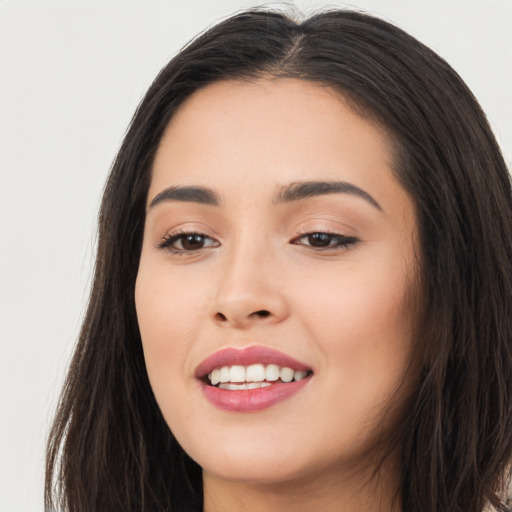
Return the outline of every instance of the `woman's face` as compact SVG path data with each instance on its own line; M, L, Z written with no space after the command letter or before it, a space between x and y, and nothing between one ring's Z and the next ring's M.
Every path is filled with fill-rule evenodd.
M363 462L368 450L394 423L406 392L397 392L411 358L413 322L412 308L417 271L415 252L416 230L412 202L392 174L392 148L385 132L354 114L339 95L327 88L300 80L282 79L247 83L219 82L200 90L184 103L166 130L156 156L149 193L143 246L135 293L137 311L148 374L157 401L172 432L188 454L209 474L224 479L264 482L281 482L334 471L343 473ZM405 388L413 384L414 376L405 376Z

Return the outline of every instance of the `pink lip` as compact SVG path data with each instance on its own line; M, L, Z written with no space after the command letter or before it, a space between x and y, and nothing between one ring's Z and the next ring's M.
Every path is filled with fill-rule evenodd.
M209 402L221 409L236 412L253 412L265 409L288 398L301 390L311 380L311 375L301 380L288 383L279 382L263 388L248 390L226 390L209 385L205 382L204 377L215 368L219 368L223 366L240 365L246 366L257 363L266 364L274 364L304 371L311 371L310 367L282 353L266 347L255 346L244 349L238 349L230 348L222 350L205 359L197 368L195 374L200 381L200 389Z
M264 364L275 364L282 367L289 367L295 370L308 371L312 368L282 353L270 348L261 346L252 346L244 349L227 348L215 353L200 363L195 372L195 376L200 379L204 377L213 370L220 367L225 366L239 365L246 366L259 363Z
M253 412L265 409L286 399L300 391L311 379L311 375L299 381L293 381L289 383L279 383L273 384L267 387L249 390L226 390L209 385L201 381L200 386L201 390L207 399L215 406L221 409L234 412Z

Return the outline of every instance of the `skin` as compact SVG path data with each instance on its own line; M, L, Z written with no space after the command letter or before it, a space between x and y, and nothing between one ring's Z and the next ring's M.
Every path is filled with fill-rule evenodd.
M339 95L324 86L292 79L260 80L253 82L219 82L198 91L182 105L165 132L154 163L135 299L149 379L165 419L184 450L203 467L205 511L313 510L382 511L398 510L396 458L391 454L375 479L368 483L377 455L399 418L416 376L410 369L413 343L413 301L417 272L415 216L412 202L392 174L392 145L385 131L356 115ZM205 358L225 347L243 348L253 345L270 346L314 368L313 378L298 393L267 409L246 413L221 410L205 400L193 371ZM291 184L311 181L348 182L373 198L345 192L324 194L293 201L276 201L277 194ZM172 186L198 186L211 188L218 195L219 205L164 199L150 206L156 196ZM170 249L158 246L179 230L206 235L193 251L185 250L179 238ZM327 248L314 248L307 233L328 232L358 240L342 246L339 238L331 237Z

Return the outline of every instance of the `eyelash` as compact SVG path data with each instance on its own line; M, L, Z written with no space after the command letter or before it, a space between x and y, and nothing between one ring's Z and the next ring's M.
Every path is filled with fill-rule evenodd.
M357 238L343 235L326 231L314 231L310 232L304 233L292 240L291 243L298 245L304 245L307 247L311 247L311 249L319 252L337 249L345 249L355 244L359 241ZM315 246L311 244L311 237L318 235L331 238L328 246ZM309 244L300 244L297 242L305 238L309 238ZM334 239L335 243L333 245L332 243Z
M157 249L165 250L177 255L193 254L202 250L220 246L220 244L212 238L197 231L182 231L168 235L157 244ZM340 249L345 249L355 244L359 241L357 238L325 231L314 231L301 234L290 241L294 245L302 245L306 247L310 247L313 251L319 252ZM187 237L195 237L194 236L213 242L213 244L195 249L189 249L172 247L178 241L182 242ZM314 246L311 242L313 237L318 235L329 238L327 246ZM308 244L302 244L298 241L307 238L309 242ZM333 245L333 239L335 242Z
M174 254L180 255L189 254L193 254L204 249L207 249L211 247L218 247L220 244L210 237L199 232L195 231L180 231L169 235L163 238L157 245L158 249L166 250ZM191 249L179 248L173 247L173 244L181 240L182 241L188 237L192 237L195 236L200 237L206 240L214 241L214 244L206 247L202 247L195 249Z

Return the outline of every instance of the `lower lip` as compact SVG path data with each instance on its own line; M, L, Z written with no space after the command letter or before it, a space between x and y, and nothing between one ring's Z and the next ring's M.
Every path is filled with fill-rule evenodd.
M210 403L219 408L224 410L236 412L253 412L265 409L285 400L300 391L307 383L311 377L306 378L288 383L278 383L265 387L249 390L227 390L208 385L201 381L201 390Z

